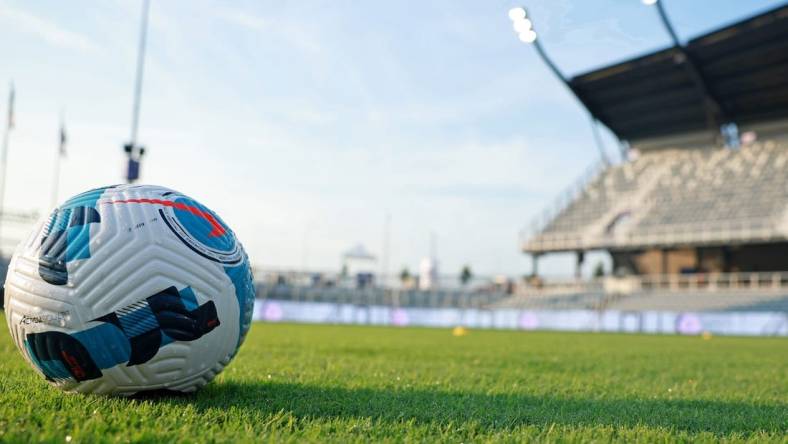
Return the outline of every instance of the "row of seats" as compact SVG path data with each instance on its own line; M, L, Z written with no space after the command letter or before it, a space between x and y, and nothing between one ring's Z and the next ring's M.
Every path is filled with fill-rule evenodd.
M788 142L767 141L736 149L719 148L709 149L672 149L647 152L632 161L608 168L588 184L583 192L548 224L537 237L586 235L590 229L609 226L620 214L627 213L636 223L628 227L628 232L634 235L643 235L655 230L678 229L699 231L730 226L764 228L775 227L788 207ZM593 234L599 236L607 234L598 232ZM626 207L622 210L622 201Z
M681 151L674 150L659 154L668 162L672 162L669 174L662 177L649 197L654 203L636 228L682 224L727 224L731 222L762 222L767 219L781 217L788 201L788 171L783 167L788 160L788 148L772 142L758 144L738 150L721 149L713 150Z
M603 307L606 297L603 292L574 292L572 293L556 295L522 294L515 295L491 305L490 308L505 308L518 309L543 310L599 309Z
M410 290L399 291L376 288L365 289L270 286L259 284L257 290L258 298L305 302L316 302L336 304L371 305L423 308L468 308L550 310L610 310L633 311L672 311L676 312L699 311L779 311L788 312L788 291L765 289L757 290L733 289L714 291L693 291L644 290L624 295L607 293L601 288L582 291L569 289L559 292L535 291L510 295L503 293L477 293L454 290L444 290L429 292Z
M669 292L644 292L613 300L606 305L606 309L640 311L649 310L672 311L779 311L788 312L788 294L780 292L730 292L722 291L718 292L677 293Z
M447 307L451 308L487 306L509 297L505 292L470 292L458 290L441 290L429 291L407 290L394 290L374 287L362 289L339 287L314 287L258 284L256 290L257 297L263 299L271 299L304 302L316 302L338 304L371 305L414 307Z
M531 294L519 294L492 304L490 308L503 308L545 310L587 309L600 310L645 311L671 311L676 312L699 311L779 311L788 312L788 293L784 292L754 291L750 292L739 291L694 292L644 291L626 295L612 295L601 292L575 293L548 296Z
M643 173L653 166L655 158L644 156L641 161L629 162L609 169L602 173L586 187L584 191L551 222L546 226L543 232L548 233L579 231L588 221L597 219L605 215L618 200L625 197L636 190L643 179Z

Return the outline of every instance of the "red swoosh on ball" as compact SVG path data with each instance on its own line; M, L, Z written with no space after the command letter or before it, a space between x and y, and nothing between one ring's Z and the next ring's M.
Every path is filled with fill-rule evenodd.
M133 203L158 204L167 207L172 207L181 210L188 211L193 214L204 219L209 222L212 227L212 231L209 233L209 237L218 237L224 235L226 232L225 228L217 221L213 215L196 207L177 202L165 200L141 198L142 199L129 199L103 202L112 204L119 203Z

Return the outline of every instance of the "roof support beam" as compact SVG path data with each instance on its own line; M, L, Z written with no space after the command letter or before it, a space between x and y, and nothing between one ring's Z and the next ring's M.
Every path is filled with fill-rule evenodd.
M682 58L681 62L701 94L704 98L704 107L706 111L707 124L712 131L719 132L721 124L731 121L729 117L716 98L708 86L708 82L699 68L697 63L679 39L671 23L663 6L663 0L658 0L656 5L660 18L667 31L673 40L674 46Z
M542 46L538 38L531 42L542 60L559 80L568 88L580 103L584 106L591 116L591 124L595 142L600 153L602 160L605 164L609 164L610 162L606 153L600 136L599 135L597 125L602 122L599 118L597 114L587 101L585 101L559 69L549 57ZM620 136L610 129L616 136L620 141Z

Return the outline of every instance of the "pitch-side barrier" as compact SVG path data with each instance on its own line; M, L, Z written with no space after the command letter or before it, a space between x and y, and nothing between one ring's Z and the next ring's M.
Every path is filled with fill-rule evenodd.
M788 312L695 312L592 310L527 310L506 308L484 309L475 308L425 307L397 307L378 305L364 305L340 303L292 301L269 299L257 299L254 309L254 319L258 321L333 324L354 324L363 325L436 327L440 328L460 326L484 329L537 330L699 335L707 333L721 335L764 336L788 336Z

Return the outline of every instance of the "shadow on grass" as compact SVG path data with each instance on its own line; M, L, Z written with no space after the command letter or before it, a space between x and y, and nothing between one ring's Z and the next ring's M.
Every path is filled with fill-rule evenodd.
M554 424L577 426L621 426L630 427L639 425L691 432L710 432L718 435L736 433L747 435L758 432L785 433L788 429L788 404L763 404L706 400L631 399L586 399L539 396L470 393L403 389L379 389L328 387L271 382L249 383L213 383L192 397L155 395L160 402L191 405L198 410L213 409L251 409L263 414L273 414L281 411L290 413L297 418L369 418L395 423L411 421L420 424L476 423L482 428L492 431L506 430L523 425L547 426Z

